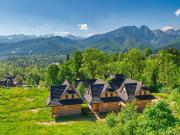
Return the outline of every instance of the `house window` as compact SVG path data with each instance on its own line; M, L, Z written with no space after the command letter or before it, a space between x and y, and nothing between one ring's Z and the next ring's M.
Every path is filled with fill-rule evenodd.
M68 99L68 95L66 95L66 99Z
M145 96L147 94L145 90L144 93Z
M111 92L111 98L113 96L113 92Z
M74 99L74 95L72 95L72 99Z
M109 94L105 93L105 97L109 96L107 95Z

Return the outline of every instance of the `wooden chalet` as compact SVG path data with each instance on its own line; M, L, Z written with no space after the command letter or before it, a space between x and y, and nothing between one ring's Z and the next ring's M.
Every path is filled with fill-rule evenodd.
M144 89L144 87L142 83L138 81L130 79L126 79L121 86L117 91L118 92L118 96L121 98L124 103L131 102L135 102L135 103L139 109L144 109L147 103L149 103L154 99L156 98L152 95L151 95L149 91Z
M89 89L86 93L84 97L85 97L85 98L88 102L90 109L94 112L106 112L119 111L120 107L119 109L119 103L121 99L118 96L115 90L108 84L94 84L92 85L91 85Z
M65 81L62 85L58 86L51 86L50 93L49 101L48 102L48 106L51 107L52 107L52 116L57 116L74 115L80 115L81 113L81 105L83 102L82 98L79 93L79 92L75 90L73 86L67 81Z

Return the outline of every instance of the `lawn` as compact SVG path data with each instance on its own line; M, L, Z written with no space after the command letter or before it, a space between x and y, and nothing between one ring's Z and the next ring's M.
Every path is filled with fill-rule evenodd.
M20 135L33 135L49 134L72 135L70 134L77 135L85 133L89 128L97 127L96 126L97 124L101 124L101 122L100 121L96 121L95 116L91 114L86 105L83 105L83 112L82 116L70 116L63 117L56 119L52 118L51 115L51 108L50 108L46 106L47 102L47 98L49 93L47 89L45 88L12 88L8 89L0 88L0 134L4 135L9 135L13 134Z

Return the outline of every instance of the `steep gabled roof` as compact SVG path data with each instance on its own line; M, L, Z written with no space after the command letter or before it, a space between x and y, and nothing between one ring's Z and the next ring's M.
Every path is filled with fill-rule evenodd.
M107 91L111 92L115 92L115 91L111 86L110 84L106 83L104 86L103 91L102 89L101 95Z
M125 83L124 85L125 87L126 93L127 91L128 99L133 99L135 96L136 91L137 83Z
M114 92L116 91L114 90L110 87L109 86L108 84L94 84L90 86L89 91L87 95L85 95L85 97L89 103L95 103L110 102L117 102L121 100L120 97L114 96L116 97L101 97L101 96L105 91L109 91Z
M50 93L50 97L48 102L48 106L52 106L65 105L81 104L83 103L82 97L81 97L79 92L74 89L70 84L66 85L52 86L51 85ZM76 99L61 99L61 98L65 93L72 94L78 94L80 98Z
M124 81L124 78L115 78L113 79L112 79L109 83L112 88L117 90L117 88L118 90Z
M57 86L51 86L50 93L51 91L50 95L51 99L59 98L64 92L67 87L67 85L61 85Z
M146 95L137 95L137 94L141 89L141 88L145 86L142 83L142 82L130 79L126 79L123 83L121 87L118 90L118 95L125 101L134 100L132 99L139 100L151 100L155 98L154 96L150 94ZM123 92L124 88L126 92L125 93Z
M92 97L100 97L101 94L104 88L105 84L95 84L90 86L91 92Z

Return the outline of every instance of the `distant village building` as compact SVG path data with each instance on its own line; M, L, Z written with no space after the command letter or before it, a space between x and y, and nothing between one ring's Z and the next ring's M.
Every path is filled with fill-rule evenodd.
M48 106L51 107L52 107L52 116L57 116L74 115L80 115L81 113L81 105L83 102L83 100L81 96L78 91L76 91L72 85L69 82L65 81L62 85L58 86L51 86L50 93L49 101L48 102Z
M4 79L0 81L0 86L5 87L12 87L16 86L16 84L15 77L10 75L5 77L4 78Z

